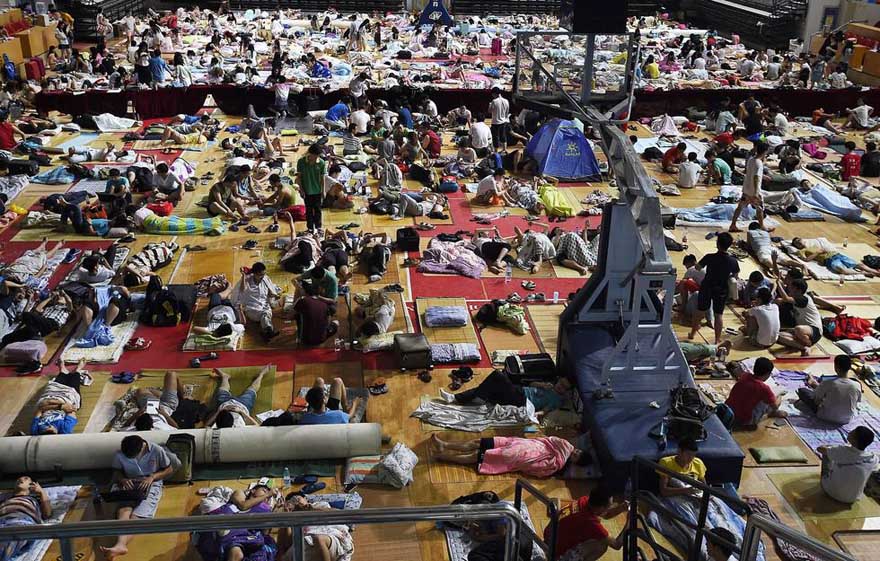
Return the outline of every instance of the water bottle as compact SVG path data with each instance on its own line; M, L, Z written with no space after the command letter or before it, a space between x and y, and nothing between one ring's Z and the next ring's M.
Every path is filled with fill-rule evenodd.
M285 466L284 470L283 471L283 482L285 487L286 487L290 486L292 482L289 468Z
M508 284L511 282L512 278L512 265L508 262L506 266L505 279L505 283Z
M553 300L552 300L554 304L558 304L559 297L559 293L558 291L554 291L553 294Z
M848 247L848 237L845 237L843 241L843 246L844 248Z
M688 242L688 232L686 228L683 230L682 243L683 244L687 244Z

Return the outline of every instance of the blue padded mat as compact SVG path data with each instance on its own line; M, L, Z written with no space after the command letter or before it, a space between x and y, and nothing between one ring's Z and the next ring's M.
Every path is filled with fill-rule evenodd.
M610 334L602 328L577 325L567 326L565 345L578 351L571 361L571 371L575 374L583 409L584 426L589 428L603 471L610 485L618 489L623 488L630 473L630 461L637 455L653 460L673 454L677 451L676 443L670 439L665 450L659 450L657 441L649 435L650 430L661 421L668 411L670 399L670 390L679 384L679 375L672 373L655 373L625 377L618 374L612 378L613 399L593 400L592 393L602 383L601 368L613 348L614 341ZM707 464L709 481L713 483L739 483L744 455L739 446L717 418L713 416L704 424L709 437L700 444L699 456ZM694 386L691 376L686 374L683 381L688 386ZM649 404L655 400L660 408L652 408Z

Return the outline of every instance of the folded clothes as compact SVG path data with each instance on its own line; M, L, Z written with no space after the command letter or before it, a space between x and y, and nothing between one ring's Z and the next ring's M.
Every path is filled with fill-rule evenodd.
M425 316L425 322L427 327L461 327L467 325L469 319L469 315L467 309L461 306L431 306L426 309Z

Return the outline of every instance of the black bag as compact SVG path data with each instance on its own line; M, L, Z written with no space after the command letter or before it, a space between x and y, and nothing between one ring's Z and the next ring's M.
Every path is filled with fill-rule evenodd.
M162 286L162 280L157 276L153 276L148 283L144 308L140 318L143 324L160 327L165 326L177 326L182 320L181 305L174 293Z
M699 390L695 388L679 385L671 391L670 409L667 415L668 433L670 437L677 440L692 439L697 441L704 440L707 435L703 424L714 412L703 400Z
M188 483L192 482L193 476L193 463L195 452L195 435L184 433L180 433L170 435L166 443L166 448L176 455L181 465L176 469L172 475L166 479L169 482Z
M409 169L409 175L411 179L418 181L424 184L428 185L432 182L432 177L431 170L420 165L414 162Z
M391 213L391 207L389 202L386 199L382 198L369 202L369 210L372 214L383 215L387 215Z
M514 383L518 385L527 385L536 382L548 382L555 383L558 378L555 364L552 357L547 353L535 353L523 355L513 355L506 357L504 365L504 370L508 378Z
M101 493L101 498L107 502L128 502L135 503L143 501L146 497L150 489L144 490L139 488L124 490L114 484L108 492Z
M417 231L412 227L405 227L397 230L396 237L396 246L399 251L409 252L412 251L419 251L419 236Z
M642 154L642 158L649 161L654 160L662 159L664 155L660 149L655 146L651 146L646 149Z
M13 159L8 162L8 175L21 175L34 176L39 174L39 164L35 161L24 159Z
M867 255L863 257L863 263L869 267L874 268L880 268L880 256L874 255Z
M207 415L207 406L199 401L184 398L180 400L180 403L171 416L176 423L179 429L193 429L199 423L205 419Z

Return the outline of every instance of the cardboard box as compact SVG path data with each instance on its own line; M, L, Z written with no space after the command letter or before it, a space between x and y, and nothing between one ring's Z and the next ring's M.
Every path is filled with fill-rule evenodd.
M58 40L55 35L55 31L57 26L57 22L53 22L48 26L40 26L36 29L40 29L43 35L43 39L45 50L48 50L50 46L55 46L56 48L59 44Z
M862 67L864 58L866 54L869 50L867 46L861 45L856 45L850 58L849 65L851 67L858 68Z
M0 61L2 61L2 56L3 54L7 55L11 62L18 64L24 61L24 57L22 53L20 38L13 37L9 40L0 42Z
M15 36L21 40L21 46L22 56L27 59L43 54L47 49L43 37L43 28L31 28L27 30L17 33Z
M869 51L864 56L861 72L874 76L880 76L880 53Z

